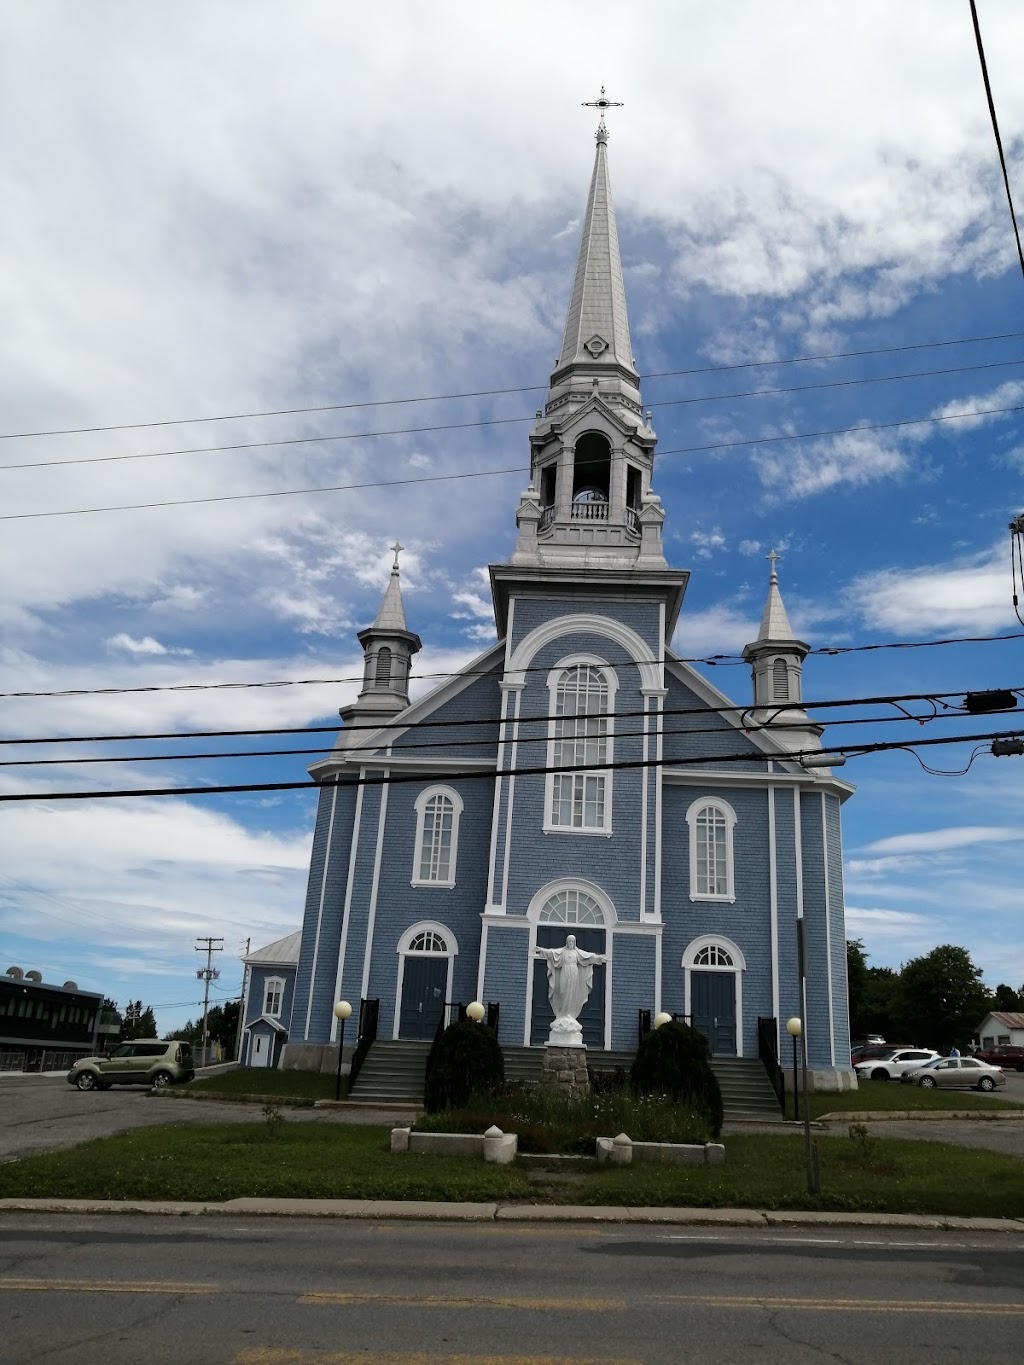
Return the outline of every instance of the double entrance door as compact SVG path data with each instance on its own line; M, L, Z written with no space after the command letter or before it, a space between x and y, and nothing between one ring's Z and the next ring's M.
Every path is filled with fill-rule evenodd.
M737 1052L736 1007L736 978L734 972L703 971L693 970L690 977L692 1026L707 1038L713 1056L735 1056Z

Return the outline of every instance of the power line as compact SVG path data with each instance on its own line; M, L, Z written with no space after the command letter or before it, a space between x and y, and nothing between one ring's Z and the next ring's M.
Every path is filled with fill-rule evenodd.
M326 486L318 486L145 503L8 514L0 514L0 521L35 519L199 505L411 485L530 473L526 465L505 468ZM863 423L848 427L718 442L661 451L660 456L698 453L828 437L832 436L976 419L983 417L1024 411L1024 404L1019 404L880 423Z
M536 421L534 414L517 417L481 419L467 422L438 424L410 428L285 438L147 452L131 452L108 455L14 463L0 465L0 470L18 470L164 458L179 455L220 453L244 450L331 443L395 436L430 434ZM986 362L971 365L879 376L866 376L850 379L822 381L810 384L660 400L651 404L654 409L755 398L769 397L926 377L937 377L997 368L1024 366L1024 356L1009 360Z
M528 386L383 399L371 399L352 402L181 418L69 428L0 433L0 440L28 439L53 436L106 433L235 420L248 420L281 416L306 415L327 412L512 395L546 390L548 385ZM904 344L893 346L709 366L641 374L641 381L719 373L796 364L811 363L1016 339L1024 336L1024 332L1005 333Z
M870 744L845 745L840 748L795 750L776 754L736 753L708 756L627 760L588 764L548 765L480 770L444 770L374 777L332 778L320 783L312 780L299 782L210 785L183 787L63 792L34 792L0 793L0 802L61 801L226 794L248 792L315 790L325 787L355 788L460 781L472 781L553 774L665 768L671 769L737 763L798 762L802 758L846 757L967 742L977 743L1009 738L1024 738L1024 731L961 735L909 741L882 741ZM389 769L389 760L380 758L362 765L376 769Z
M136 754L0 760L0 768L51 766L65 767L153 762L210 761L325 756L323 746L316 748L296 748L177 753ZM839 727L879 725L912 721L922 725L939 720L961 719L966 712L953 708L926 716L903 714L830 719L826 723L830 731ZM657 730L618 729L603 737L614 741L649 738L685 738L722 734L721 726L695 726L679 728L661 728ZM498 745L499 737L490 738L423 740L378 761L389 762L405 756L415 757L425 750L441 749L445 751ZM763 722L745 721L742 728L746 734L764 734L806 730L806 722L787 722L775 720ZM528 745L546 745L555 741L546 733L534 735L517 735L515 742L520 747ZM985 714L1014 714L1014 707L1002 707ZM587 715L579 719L598 720L603 716ZM659 713L648 713L653 720Z
M1024 254L1010 187L1008 172L986 61L975 0L970 0L972 20L985 91L1002 173L1006 197L1009 207L1018 256L1022 272L1024 275Z
M78 696L132 695L154 693L229 690L269 690L297 686L329 686L363 682L361 674L336 677L202 683L152 684L132 687L80 688L52 690L0 692L0 699L56 699ZM879 642L845 646L820 646L808 650L808 656L838 657L846 654L897 649L920 649L962 644L991 643L1023 639L1024 631L1011 634L949 637L934 640ZM708 656L677 656L665 662L716 666L739 666L747 663L741 655L717 654ZM459 677L484 677L495 670L489 668L485 670L459 670L416 673L409 676L412 682L434 679L444 680ZM549 671L545 668L530 666L517 672Z
M342 727L333 724L322 726L245 728L236 729L106 735L0 738L0 746L13 745L72 743L94 743L236 737L242 736L335 733ZM649 717L705 716L710 713L741 716L758 710L779 712L790 708L790 702L764 706L732 703L716 706L705 704L694 707L667 707L658 712L635 709L587 713L587 719L627 719ZM888 694L867 697L814 700L801 700L800 705L804 710L838 709L846 707L924 702L936 706L953 698L967 697L968 693L961 688L955 691L908 694ZM471 726L510 727L514 723L508 718L494 717L475 721L455 720L402 720L400 713L390 721L346 724L343 733L378 733L390 730L466 729ZM515 724L549 724L553 717L546 712L538 715L521 715ZM1007 692L1024 693L1024 686L1001 689ZM530 666L516 672L550 671ZM476 742L491 742L485 738Z

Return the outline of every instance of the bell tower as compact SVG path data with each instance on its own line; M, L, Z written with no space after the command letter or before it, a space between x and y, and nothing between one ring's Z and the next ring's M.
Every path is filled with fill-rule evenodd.
M412 656L422 648L420 637L407 628L400 585L399 554L404 547L397 543L391 547L395 555L388 585L373 625L358 632L357 637L364 650L364 669L363 686L354 703L343 708L340 713L345 724L355 723L364 728L375 723L384 724L409 705L409 679ZM338 744L344 744L346 731L342 729Z

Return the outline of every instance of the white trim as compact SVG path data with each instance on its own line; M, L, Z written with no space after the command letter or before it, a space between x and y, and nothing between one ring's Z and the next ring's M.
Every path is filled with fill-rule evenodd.
M642 687L658 688L662 686L661 668L658 660L652 658L645 642L636 632L611 618L587 613L579 613L552 618L528 633L515 649L506 669L506 677L518 671L523 682L522 670L528 668L536 654L545 646L565 634L592 633L611 640L622 648L639 667Z
M459 953L458 941L450 928L438 921L419 921L406 929L400 938L396 950L399 960L394 1006L392 1040L399 1040L401 1004L404 982L405 965L407 957L428 958L439 960L447 959L447 973L444 999L446 1004L451 998L454 959ZM440 935L448 946L446 953L430 952L420 952L410 953L409 946L416 936L427 931Z
M343 921L339 944L338 966L332 1004L332 1020L333 1021L333 1003L341 999L341 994L353 895L356 863L361 833L361 822L363 801L365 786L360 785L357 790L350 849L350 856L345 899L343 909ZM313 981L311 980L309 999L307 1009L306 1038L308 1039L310 1025L309 1021L313 997ZM330 1035L332 1042L335 1035L335 1023L332 1022ZM360 768L359 777L365 776L365 770Z
M608 837L612 835L613 770L591 768L580 774L567 770L556 775L561 777L582 777L584 785L589 778L600 778L604 784L602 798L603 820L600 826L583 826L555 824L552 814L555 773L550 770L556 765L555 748L560 741L555 728L560 719L580 719L578 715L560 718L555 713L558 686L561 675L571 669L590 668L601 674L607 694L607 706L601 709L607 720L607 729L604 737L604 761L610 765L614 762L615 730L614 717L618 680L615 669L602 657L589 653L573 653L559 660L547 673L548 701L548 734L542 830L546 833Z
M434 784L423 789L417 797L414 806L417 814L413 858L413 874L410 883L413 887L451 889L456 886L458 844L460 820L465 806L460 795L454 788L441 784ZM452 803L448 877L444 879L424 879L419 875L423 860L426 805L436 796L444 797Z
M322 919L325 902L327 879L333 836L333 832L338 791L338 785L335 781L333 788L321 885L311 968L306 1025L306 1034L308 1038L311 1005L318 960ZM299 975L296 970L296 987Z
M744 1043L743 994L742 978L747 966L742 950L731 939L719 934L705 934L691 941L684 951L681 964L684 972L684 1015L692 1023L691 972L696 971L718 972L732 975L734 979L736 1038L736 1057L744 1057ZM733 967L696 965L694 959L703 948L714 946L724 949L733 959Z
M486 896L486 906L494 905L494 888L503 780L504 754L507 737L509 691L502 688L498 741L496 755L496 771L492 812L492 823L489 852L488 877Z
M482 917L481 936L478 958L478 970L476 999L482 1002L485 989L486 959L488 947L489 927L485 917Z
M389 768L383 770L374 861L364 949L364 960L360 994L361 998L367 998L373 948L373 939L379 887L389 789L388 779L390 775ZM336 1032L337 1020L332 1026L332 1042Z
M767 791L770 913L770 932L773 1012L776 1020L777 1028L781 1028L780 1004L779 957L778 893L775 797L775 788L771 785ZM777 1040L777 1046L781 1048L781 1035Z
M736 899L733 832L737 821L735 811L729 803L716 796L701 796L692 802L685 813L689 834L689 901L712 902L734 904ZM698 889L697 826L699 814L710 807L724 818L726 826L726 875L727 889L726 893L703 892Z
M659 765L655 773L655 862L652 912L656 921L662 922L662 870L663 866L662 849L663 827L663 770L661 766L664 749L664 706L666 693L663 688L657 695L656 756Z
M512 842L513 814L516 785L515 769L517 761L521 706L523 691L520 687L515 692L512 740L510 750L510 766L513 771L507 780L507 796L506 823L502 867L501 908L504 913L507 907Z
M644 765L641 769L640 838L639 893L638 902L639 916L641 920L647 916L648 808L650 771L648 765L650 754L650 712L649 699L645 696L643 700L643 727L641 756Z
M826 951L828 967L828 1002L830 1063L834 1067L836 1062L834 1003L834 965L832 959L832 951L830 913L830 896L828 866L828 847L827 814L825 794L821 793L822 828L822 873L823 877L826 942Z

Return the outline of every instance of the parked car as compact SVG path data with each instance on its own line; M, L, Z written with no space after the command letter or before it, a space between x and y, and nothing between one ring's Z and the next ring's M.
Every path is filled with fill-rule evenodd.
M851 1059L854 1066L866 1061L872 1060L876 1058L884 1059L889 1057L896 1051L913 1047L909 1044L875 1044L861 1043L851 1048Z
M895 1049L889 1055L865 1061L856 1065L855 1070L859 1079L885 1080L898 1079L904 1072L919 1069L926 1063L939 1058L940 1054L931 1049Z
M991 1091L1006 1084L1006 1076L999 1067L990 1065L974 1057L948 1057L935 1059L918 1069L905 1072L899 1077L901 1084L915 1084L927 1089L940 1088L975 1088L982 1091Z
M1003 1044L990 1049L976 1049L971 1055L985 1063L1005 1069L1015 1069L1024 1073L1024 1047Z
M88 1057L75 1062L65 1079L82 1091L97 1089L103 1090L117 1084L142 1084L162 1088L171 1084L188 1082L194 1078L195 1070L191 1045L177 1040L165 1041L153 1039L132 1041L120 1044L107 1056Z
M882 1035L875 1033L869 1033L864 1038L852 1040L851 1045L851 1049L855 1051L866 1046L880 1045L885 1046L887 1041Z

